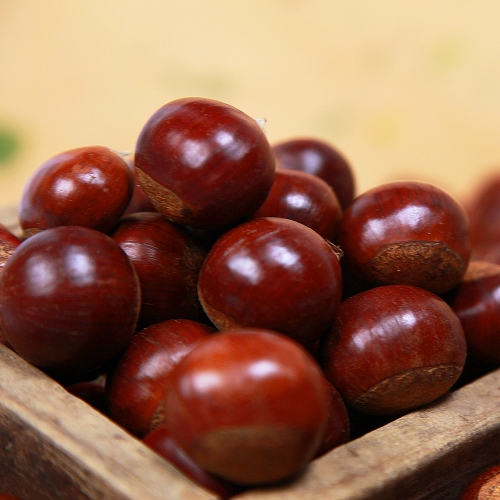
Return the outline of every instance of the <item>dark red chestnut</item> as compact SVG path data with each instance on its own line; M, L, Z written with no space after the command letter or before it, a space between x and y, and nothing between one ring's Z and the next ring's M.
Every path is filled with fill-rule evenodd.
M256 327L272 329L291 336L305 345L310 345L323 335L332 324L340 302L341 288L341 277L339 260L332 246L313 230L297 222L281 218L258 218L237 226L220 237L209 252L202 266L198 282L198 293L200 301L208 317L219 330L240 327Z
M106 147L91 146L70 150L59 154L46 161L34 174L25 185L18 211L20 225L26 236L47 228L65 225L75 225L89 227L107 233L112 229L124 212L131 198L133 190L133 176L125 160L119 155Z
M287 337L271 331L256 329L243 329L217 334L201 342L174 367L168 380L166 392L158 413L158 422L166 426L170 434L189 457L209 472L232 482L249 485L275 482L292 477L299 473L314 456L322 438L327 420L328 399L321 371L311 355L299 344Z
M136 145L135 164L140 184L159 212L163 213L172 221L184 225L206 229L214 229L230 226L251 216L265 200L273 182L275 166L271 147L257 122L241 111L225 103L203 98L184 98L170 102L155 112L142 129Z
M408 285L389 285L374 288L351 297L341 304L333 327L320 348L320 357L326 376L338 390L347 404L362 412L373 414L395 414L402 413L429 403L446 393L459 377L463 369L466 355L466 342L460 321L449 306L439 297L423 289Z
M500 463L489 468L480 474L468 484L459 496L458 500L495 500L499 498L500 486Z
M106 376L101 376L93 380L77 382L73 383L66 387L67 391L74 396L84 401L98 411L107 416L108 412L106 393Z
M7 260L18 246L21 242L21 240L2 224L0 224L0 272L1 272Z
M280 169L276 171L273 185L267 198L254 215L254 217L281 217L299 222L311 228L326 239L333 241L336 235L342 212L338 199L330 186L323 180L311 174L298 171Z
M164 426L160 426L148 433L143 439L144 443L164 458L197 484L214 493L222 500L228 499L232 497L242 489L233 484L223 480L204 470L187 455L176 443L169 434L168 429Z
M110 417L116 422L135 435L142 437L149 431L153 415L165 391L165 382L173 367L191 350L197 342L213 333L215 328L194 321L178 319L165 321L151 326L143 330L133 338L130 344L122 355L108 380L107 387L107 396Z
M275 156L277 168L307 172L322 179L333 188L343 210L353 201L355 190L355 180L351 165L339 151L330 144L320 139L304 137L285 140L273 145L273 152Z
M350 418L345 405L341 396L335 387L324 377L325 387L328 395L329 407L327 423L320 446L316 453L315 458L323 455L334 448L349 441L350 437Z
M500 174L496 173L486 176L482 181L474 190L469 198L464 205L468 214L470 222L470 236L472 245L474 249L486 248L500 244Z
M462 282L450 296L449 303L461 322L469 349L486 361L500 362L500 265L492 263L479 261L471 261Z
M45 370L67 372L83 372L95 370L112 358L128 344L134 332L139 312L140 300L140 288L134 269L126 254L109 236L89 228L78 226L61 226L42 231L23 241L8 260L0 277L0 315L2 330L15 351L32 364Z
M444 294L460 282L468 265L471 253L467 217L463 208L455 199L439 188L427 183L412 181L400 181L380 185L358 196L344 213L338 231L338 243L344 252L345 264L356 274L373 285L394 284L406 284L419 286L437 294Z
M206 253L182 227L173 224L162 215L156 212L140 212L123 217L111 235L129 257L136 271L141 287L141 309L138 327L141 329L153 324L170 319L200 319L202 310L197 297L197 283L199 271Z
M156 210L152 202L147 196L141 186L138 180L137 174L133 160L128 160L127 163L132 172L133 176L134 183L132 196L128 205L123 215L125 216L133 213L142 212L155 212Z

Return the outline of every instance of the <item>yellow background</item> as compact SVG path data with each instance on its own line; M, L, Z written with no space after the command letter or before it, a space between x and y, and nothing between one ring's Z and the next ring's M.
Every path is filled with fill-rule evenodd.
M138 3L128 0L0 0L0 132L18 145L0 161L0 205L18 202L25 182L44 160L68 148L99 144L119 150L133 150L140 129L155 110L172 99L195 94L228 102L256 118L266 117L266 133L271 143L303 134L328 140L350 159L357 178L358 192L389 179L411 177L434 182L462 200L487 173L500 167L500 2L496 0L254 0L178 0L142 0Z

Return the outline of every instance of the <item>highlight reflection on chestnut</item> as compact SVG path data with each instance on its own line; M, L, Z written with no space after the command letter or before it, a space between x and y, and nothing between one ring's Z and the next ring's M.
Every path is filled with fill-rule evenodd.
M427 183L412 181L400 181L380 185L359 195L343 214L338 231L338 243L344 252L345 264L356 274L372 285L405 284L419 286L437 294L443 294L458 284L465 273L471 254L468 220L465 211L455 199L439 188Z
M431 402L446 393L456 381L463 370L466 354L466 343L461 323L451 308L439 297L423 289L409 285L388 285L374 288L350 297L341 304L333 327L320 346L320 357L326 376L339 391L347 404L364 413L388 415L402 413Z
M258 327L271 329L286 334L308 346L323 335L331 325L340 302L341 288L341 276L339 260L332 246L313 230L295 221L271 217L251 220L232 229L219 238L209 252L201 268L198 283L198 295L206 314L218 329L242 327Z
M89 228L77 226L62 226L42 231L23 241L9 259L0 275L0 314L3 333L15 351L32 364L40 368L56 372L77 373L98 369L124 348L132 338L139 314L140 300L140 287L134 270L126 254L109 236Z
M342 212L338 199L331 187L323 180L311 174L298 171L280 169L276 171L274 182L268 196L253 217L281 217L299 222L311 228L326 239L333 241L336 235Z
M165 391L166 380L173 368L187 353L191 351L197 342L215 332L214 328L191 320L183 319L174 320L172 319L149 326L133 337L132 341L120 358L107 381L106 390L110 417L130 432L140 437L144 436L151 428L153 415Z
M314 456L321 442L327 421L329 404L322 371L313 358L301 345L289 338L272 331L260 329L239 329L217 334L201 342L174 367L168 380L165 395L155 420L159 425L164 425L185 453L206 470L232 482L249 485L275 482L291 477L300 472Z

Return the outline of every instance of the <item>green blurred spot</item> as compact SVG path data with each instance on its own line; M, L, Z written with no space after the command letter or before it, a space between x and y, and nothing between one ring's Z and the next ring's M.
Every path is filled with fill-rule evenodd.
M11 130L0 128L0 167L6 164L15 156L19 149L20 143L19 138L17 134Z

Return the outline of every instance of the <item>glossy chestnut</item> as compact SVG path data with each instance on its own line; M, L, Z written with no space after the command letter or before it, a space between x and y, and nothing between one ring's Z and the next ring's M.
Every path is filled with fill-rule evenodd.
M237 226L220 237L209 252L201 268L198 283L198 293L200 301L208 317L219 330L240 327L258 327L271 329L291 336L305 345L310 345L323 335L333 322L340 301L341 289L341 277L339 259L331 245L313 230L297 222L281 218L269 218L255 219Z
M500 485L500 463L489 468L481 473L468 484L461 493L457 500L494 500L499 497Z
M155 112L143 127L138 139L135 152L135 166L140 184L157 209L175 223L206 229L228 227L252 215L264 201L272 185L275 168L271 147L257 122L241 111L225 103L203 98L183 98L168 103Z
M225 500L229 499L242 490L242 488L215 476L204 470L196 463L177 445L175 441L170 435L166 427L162 426L155 429L150 432L143 438L143 442L154 451L160 455L200 486L216 494L220 500Z
M182 227L173 224L162 215L156 212L139 212L122 218L111 234L114 241L118 243L133 264L141 286L141 308L138 325L139 329L170 319L190 319L197 320L201 318L202 310L197 297L197 281L200 268L206 253Z
M374 288L353 296L342 303L331 331L326 335L320 350L320 357L326 376L338 390L347 404L364 413L387 415L403 413L433 401L447 392L457 380L463 370L466 354L466 342L460 321L449 306L439 297L423 289L409 285L389 285Z
M355 180L353 171L349 162L339 150L327 142L316 138L306 137L288 139L272 145L277 169L283 169L306 172L322 179L333 188L343 210L352 202L355 192Z
M44 229L65 225L73 225L89 227L105 233L112 229L124 212L131 198L133 190L133 176L125 160L115 152L106 147L96 146L89 146L63 152L51 158L41 165L25 185L18 211L20 225L26 237Z
M437 294L444 294L460 282L468 265L471 251L467 217L464 209L454 198L439 188L430 184L416 181L400 181L380 185L359 195L344 213L338 229L338 243L344 252L345 262L353 272L374 286L388 284L406 284L418 286Z
M347 409L341 396L335 387L325 377L323 380L328 396L328 415L327 424L324 431L320 445L314 457L318 458L334 448L349 441L350 437L350 418Z
M172 369L195 345L199 341L207 337L216 331L213 327L189 320L179 320L166 321L150 326L134 336L130 344L121 356L108 379L106 390L110 418L136 436L142 437L150 430L152 417L164 393L166 380Z
M299 171L278 169L275 174L274 182L268 196L253 217L281 217L299 222L309 227L326 239L333 241L336 235L342 212L338 199L330 186L323 180L311 174Z
M464 205L470 220L470 233L471 243L474 249L480 249L489 247L500 244L500 231L498 223L500 216L500 175L497 173L485 176L470 194Z
M3 333L15 351L32 364L45 370L75 373L95 370L108 361L124 348L132 338L138 318L140 302L140 292L139 283L132 265L124 252L109 236L89 228L78 226L61 226L42 231L23 241L8 260L0 277L0 317Z
M165 426L185 453L205 470L229 481L244 485L270 483L290 478L299 473L314 456L324 433L328 412L328 401L321 370L309 353L299 344L291 339L275 332L259 329L240 329L217 334L201 342L174 367L168 380L166 392L158 411L158 422Z
M156 210L152 202L147 196L141 186L138 180L137 173L135 169L135 165L133 163L133 159L129 159L127 163L132 172L133 176L133 191L132 196L126 209L122 216L125 216L133 213L142 212L155 212Z
M77 382L73 383L66 387L67 391L74 396L84 401L102 414L107 415L108 413L108 408L106 394L106 377L103 375L93 380Z
M486 362L494 362L500 365L500 326L499 322L500 314L500 265L482 261L471 261L460 285L449 294L448 302L460 320L463 327L469 351L480 357Z
M1 272L7 260L22 241L16 236L6 227L2 224L0 224L0 272Z

